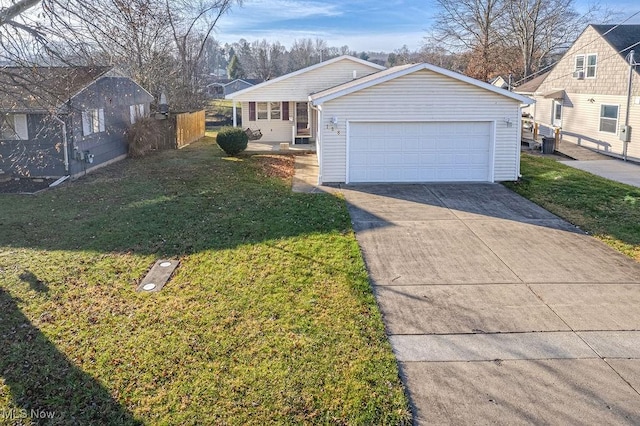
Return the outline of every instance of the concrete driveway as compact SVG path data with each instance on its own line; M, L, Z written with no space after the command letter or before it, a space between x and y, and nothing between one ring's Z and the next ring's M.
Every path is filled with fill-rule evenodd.
M389 337L414 409L414 420L419 424L640 424L640 265L614 251L541 208L497 184L436 184L432 185L379 185L345 186L343 190Z

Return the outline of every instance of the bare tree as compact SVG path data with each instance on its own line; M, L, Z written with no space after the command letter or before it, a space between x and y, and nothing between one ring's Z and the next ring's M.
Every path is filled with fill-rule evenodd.
M435 30L434 37L436 41L443 44L452 51L473 51L472 61L468 70L469 75L485 81L495 71L495 58L501 39L498 23L504 10L503 0L436 0L439 10L436 16Z
M504 35L505 45L516 49L519 54L520 69L517 73L519 77L526 78L539 68L541 64L549 55L570 44L596 15L600 9L597 5L591 5L585 13L581 14L577 12L574 6L574 0L505 0L506 14L505 12ZM600 15L601 19L606 17Z

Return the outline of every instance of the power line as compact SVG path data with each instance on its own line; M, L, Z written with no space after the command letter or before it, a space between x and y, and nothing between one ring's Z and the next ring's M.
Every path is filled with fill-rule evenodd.
M563 59L561 57L560 59L547 66L524 78L523 78L513 84L517 85L523 81L528 79L533 76L537 76L537 75L542 73L546 70L554 66ZM631 15L602 34L603 38L605 36L637 15L640 14L640 10ZM599 40L597 38L593 40L580 47L580 50L584 49ZM628 49L632 47L625 48L623 51Z

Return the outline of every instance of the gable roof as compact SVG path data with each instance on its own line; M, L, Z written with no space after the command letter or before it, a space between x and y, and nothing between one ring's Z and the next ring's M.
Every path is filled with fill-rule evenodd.
M422 70L428 70L454 79L518 101L527 104L531 104L535 101L526 97L503 89L458 73L427 63L421 63L417 64L408 64L394 67L378 72L310 95L309 99L315 106L331 100L390 80Z
M598 25L592 24L591 26L624 58L630 50L640 44L640 25Z
M548 72L543 73L524 83L514 88L514 92L524 94L531 94L535 93L544 80L551 71L546 71Z
M293 72L284 75L264 82L242 90L240 90L228 95L224 98L231 99L237 96L247 93L254 90L258 90L262 88L293 77L321 68L346 59L351 61L369 66L383 71L386 67L370 62L348 55L343 55L338 57L327 60Z
M43 111L54 109L81 91L94 81L111 71L114 67L2 67L0 71L0 109L7 110L13 110L28 111L32 110Z

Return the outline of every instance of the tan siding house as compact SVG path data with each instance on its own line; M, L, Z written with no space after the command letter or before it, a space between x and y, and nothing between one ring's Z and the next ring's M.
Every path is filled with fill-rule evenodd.
M320 182L399 182L476 181L487 182L516 180L519 174L520 130L521 104L532 104L531 99L429 64L411 64L395 67L312 95L308 98L319 111L317 147L320 166Z
M235 109L238 102L242 104L242 127L254 130L260 130L263 136L261 141L273 142L307 143L316 139L315 129L317 129L316 112L309 107L308 96L312 93L350 81L385 69L385 67L350 56L340 56L306 68L227 95L226 99L233 99L235 117Z
M640 25L589 25L573 44L532 94L536 102L533 113L535 121L541 125L541 134L550 134L554 128L561 128L563 141L578 144L614 156L625 156L640 160L640 76L637 65L631 74L631 96L627 96L629 80L629 63L625 58L633 48L640 53ZM623 129L626 123L633 129L629 141L625 144ZM629 122L625 122L629 100ZM636 53L636 62L640 62L640 54ZM516 88L517 93L525 93Z

